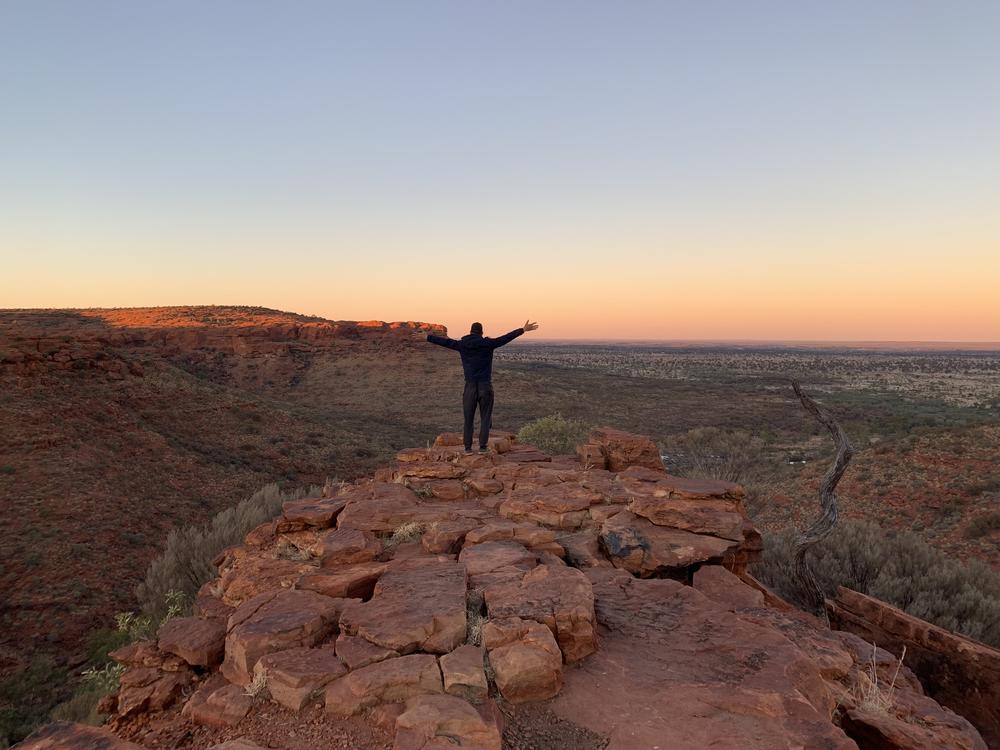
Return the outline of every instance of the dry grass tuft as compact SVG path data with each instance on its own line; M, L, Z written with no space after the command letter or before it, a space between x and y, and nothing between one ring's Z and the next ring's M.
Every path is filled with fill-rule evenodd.
M858 708L869 711L880 713L886 713L895 705L895 683L898 677L906 652L905 645L898 661L892 679L888 685L880 684L877 670L876 655L876 647L873 642L871 659L864 670L859 672L858 679L852 690L852 696Z

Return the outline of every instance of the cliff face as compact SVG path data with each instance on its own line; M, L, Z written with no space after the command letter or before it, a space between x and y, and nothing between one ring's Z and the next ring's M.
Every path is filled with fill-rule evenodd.
M337 341L377 340L381 343L402 342L430 332L444 332L443 326L421 322L335 321L260 308L215 307L183 307L179 308L137 308L102 310L7 310L0 313L0 366L9 373L22 374L56 369L101 370L113 376L143 375L141 360L148 357L183 358L192 363L204 362L221 355L245 357L277 356L312 352L335 345Z
M463 455L456 435L441 435L433 447L405 450L374 476L339 486L325 497L286 503L282 516L248 533L245 543L218 556L218 576L201 587L192 616L169 620L154 641L134 643L113 655L126 668L119 692L103 706L114 714L104 735L70 725L54 725L21 747L136 747L194 747L249 748L322 746L411 749L531 747L632 748L986 748L969 722L927 698L909 669L850 634L830 631L814 618L788 609L746 575L746 565L758 555L759 537L742 510L743 489L733 483L684 480L664 473L651 440L616 430L596 430L577 456L551 457L502 433L492 437L488 454ZM874 707L862 699L873 678L888 682L898 669L892 700Z

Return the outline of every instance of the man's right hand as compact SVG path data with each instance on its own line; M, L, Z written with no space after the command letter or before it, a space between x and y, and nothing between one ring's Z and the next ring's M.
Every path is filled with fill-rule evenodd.
M528 319L522 328L526 332L535 331L539 326L537 322L532 322Z

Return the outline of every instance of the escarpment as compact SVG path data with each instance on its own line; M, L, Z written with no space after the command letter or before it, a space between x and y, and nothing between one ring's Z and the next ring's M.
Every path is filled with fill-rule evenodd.
M250 532L245 545L227 550L217 558L218 576L202 586L191 616L165 622L156 640L134 643L113 654L126 667L119 691L102 707L111 712L105 747L237 747L310 747L291 738L321 738L330 727L352 727L354 746L403 750L520 748L524 734L503 731L536 703L547 712L546 747L671 748L986 748L972 724L929 698L906 666L852 634L828 630L818 619L782 606L746 573L758 555L762 540L742 509L743 489L732 483L674 478L657 463L655 444L640 436L603 428L573 456L551 457L503 432L492 436L487 454L464 454L455 435L441 435L431 447L404 450L375 476L340 486L330 496L287 503L281 516ZM895 674L893 701L879 708L865 702L866 690L874 678L887 684ZM24 748L84 746L47 744L44 736L26 741ZM73 725L58 725L45 730L72 738Z

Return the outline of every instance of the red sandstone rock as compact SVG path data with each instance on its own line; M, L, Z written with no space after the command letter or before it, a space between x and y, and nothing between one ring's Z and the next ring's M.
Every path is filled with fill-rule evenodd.
M337 517L347 504L347 500L338 498L319 498L288 501L283 504L283 514L276 527L278 533L298 531L311 527L326 528L333 525Z
M170 619L160 627L158 633L158 645L160 650L177 655L190 665L211 666L221 663L223 657L227 629L224 622L217 620L208 620L195 617L184 617Z
M605 567L611 566L600 547L597 530L589 529L559 537L559 544L563 547L566 559L569 564L576 568Z
M368 562L338 568L312 572L301 576L296 583L296 589L312 591L333 598L356 598L365 599L370 598L377 582L387 569L387 564L379 562Z
M141 746L118 738L107 729L62 721L57 721L43 726L13 748L17 750L144 750Z
M562 654L549 628L532 620L516 618L488 620L484 625L482 633L484 644L489 653L489 661L494 673L497 686L503 698L513 703L547 699L556 695L562 685Z
M466 485L473 494L480 496L494 495L503 491L504 485L502 481L491 477L484 477L482 478L470 478L466 480Z
M261 557L258 553L251 554L244 550L233 550L220 569L221 577L222 601L229 606L237 606L259 594L278 589L291 587L300 576L316 569L310 564L290 560Z
M628 511L623 511L606 520L601 528L600 540L603 548L613 564L641 577L647 577L666 571L685 568L696 563L707 562L721 562L726 553L739 546L738 542L655 525L648 520L637 516Z
M183 707L181 714L195 723L211 727L226 727L236 724L244 718L253 706L253 698L246 694L242 687L227 683L220 673L215 673L191 697Z
M464 640L466 628L465 594L466 590L466 574L464 565L452 561L429 558L404 561L395 565L377 582L372 600L346 608L340 622L342 631L351 635L360 635L375 644L404 654L419 650L447 654Z
M481 647L470 644L464 644L451 652L440 657L440 665L443 677L444 689L446 693L469 699L482 699L486 697L488 690L488 686L484 670L483 651Z
M711 599L722 604L731 610L764 606L764 597L763 593L747 585L737 577L721 566L713 565L705 565L695 572L693 578L693 586Z
M594 599L590 582L581 571L563 566L539 565L520 579L488 586L484 593L487 609L491 618L504 618L515 617L534 620L548 626L555 636L567 662L578 661L597 649L595 625Z
M833 601L827 601L827 610L833 627L849 631L898 655L906 645L906 662L920 678L934 699L944 705L959 711L977 728L989 747L1000 746L1000 651L978 642L935 626L876 599L841 587ZM860 726L864 718L870 726L864 732L892 735L890 727L876 725L860 714L855 714L854 721Z
M530 522L516 522L505 519L494 519L468 532L465 537L465 545L471 545L480 544L484 542L510 540L528 547L543 545L556 540L556 533L550 529L547 529Z
M337 618L343 605L343 600L334 599L309 591L281 591L262 594L244 603L230 617L222 672L230 682L240 685L247 685L257 661L266 654L297 647L309 647L318 644L335 631Z
M338 528L323 533L309 551L314 555L319 558L321 567L328 568L372 561L382 552L382 544L372 533L357 529L345 528Z
M337 639L335 646L337 656L346 666L351 671L386 659L395 657L400 655L397 651L386 649L371 643L362 637L347 635L342 633Z
M516 437L514 433L496 430L491 430L488 441L488 447L498 453L504 453L511 449L516 441ZM463 434L458 432L450 432L437 435L433 446L463 448L464 440ZM479 446L478 432L473 435L473 446Z
M396 734L393 750L453 750L458 747L464 750L501 750L500 734L495 723L486 721L466 700L449 695L422 695L406 700L405 709L397 718L395 724Z
M591 505L600 502L602 498L599 493L571 483L560 483L549 486L525 490L515 489L508 498L499 505L499 513L507 518L519 521L531 521L559 528L578 528L588 517L588 511Z
M593 465L616 472L622 471L631 466L640 466L659 471L664 471L658 448L648 437L633 434L611 428L605 427L593 430L588 438L588 442L579 452L584 463L588 463L588 459L594 456L593 444L599 446L600 455L605 459L603 467L598 462L590 461Z
M522 545L512 541L493 541L470 545L466 545L459 556L459 561L464 564L469 575L474 576L490 572L503 567L511 567L529 570L537 565L537 555L529 551Z
M312 694L322 688L334 679L343 675L348 671L332 648L296 648L264 655L255 666L255 674L264 673L267 687L273 700L294 711L302 710Z
M227 741L213 746L208 750L266 750L259 745L244 738Z
M459 520L455 521L445 521L433 524L421 537L421 543L424 550L429 553L436 554L451 554L458 551L467 533L479 526L478 521L472 520Z
M351 715L381 703L397 703L419 694L441 693L443 689L441 674L436 658L430 654L413 654L378 662L351 672L329 684L325 692L326 711L344 716Z

